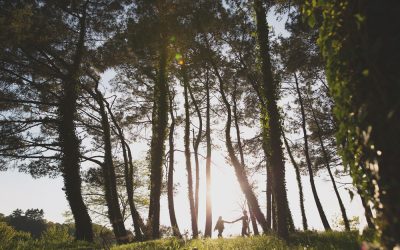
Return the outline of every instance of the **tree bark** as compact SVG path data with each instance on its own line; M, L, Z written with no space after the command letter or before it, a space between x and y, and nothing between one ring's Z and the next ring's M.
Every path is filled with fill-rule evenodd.
M150 157L150 169L151 167L150 180L151 187L150 194L149 219L148 222L149 235L154 239L160 238L160 232L159 228L160 224L160 201L162 182L162 169L164 158L164 150L165 152L164 142L166 138L166 131L168 124L168 99L167 92L168 94L167 71L167 39L165 34L161 34L162 38L160 46L160 50L158 72L157 82L154 88L154 103L153 112L151 148Z
M307 166L309 173L310 180L312 191L317 208L322 222L325 229L326 230L331 230L331 228L325 214L318 196L314 181L314 176L311 162L309 154L308 139L308 137L306 129L306 121L304 108L303 101L300 90L298 80L296 74L294 74L295 82L296 86L296 90L298 97L300 105L302 120L302 127L304 138L304 147L305 147L304 151L306 159Z
M306 216L305 212L304 203L304 199L303 190L300 172L299 168L292 154L290 147L283 131L282 130L282 134L284 141L288 154L293 166L295 169L296 177L299 190L300 208L301 208L302 220L304 232L308 230L308 225Z
M254 8L256 16L258 41L260 49L261 68L263 77L264 96L267 101L265 107L268 118L263 125L264 126L268 127L269 136L268 141L269 146L268 147L271 151L271 164L273 180L273 188L277 209L278 236L279 236L285 239L288 238L288 211L287 196L285 180L285 169L281 138L281 127L279 111L277 105L277 97L276 84L273 79L271 61L269 51L269 40L268 33L269 33L265 9L261 0L254 0Z
M205 233L205 237L212 237L212 196L211 189L212 191L211 184L212 186L211 179L211 139L210 116L210 85L208 75L208 70L207 68L206 83L206 101L207 105L206 110L206 142L207 146L206 165L206 214Z
M198 228L196 215L194 199L193 194L193 185L192 174L190 146L190 118L189 105L188 88L188 84L187 74L186 70L185 65L182 65L182 74L184 89L184 97L185 105L184 103L185 113L185 121L184 144L185 150L186 166L188 182L188 194L190 210L191 217L192 233L193 238L198 238Z
M174 237L182 238L176 218L175 210L174 205L174 149L175 151L174 142L174 137L175 119L173 107L173 98L174 100L173 94L169 91L169 110L171 119L171 123L169 133L169 160L168 173L167 188L168 204L170 220L173 233Z

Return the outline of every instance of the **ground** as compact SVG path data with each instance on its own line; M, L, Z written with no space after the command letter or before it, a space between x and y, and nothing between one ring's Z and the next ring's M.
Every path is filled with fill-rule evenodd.
M221 239L212 239L182 240L178 240L174 238L165 239L132 244L115 247L112 250L134 250L138 249L143 250L163 249L167 250L172 249L202 250L215 249L236 249L240 250L255 249L261 249L265 250L272 249L325 249L344 249L348 250L355 249L359 249L362 243L362 239L357 232L326 232L322 233L314 232L296 233L291 235L287 243L272 235L264 236L258 236L246 238L241 237Z

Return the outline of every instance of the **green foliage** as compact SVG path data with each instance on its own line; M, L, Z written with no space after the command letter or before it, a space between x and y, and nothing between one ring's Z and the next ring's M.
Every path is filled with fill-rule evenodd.
M25 232L19 232L15 230L15 229L3 222L0 222L0 250L5 249L13 249L17 248L18 245L20 245L19 241L27 241L31 240L30 234Z
M68 229L63 226L58 226L54 225L49 227L42 235L39 239L33 239L29 233L25 232L17 231L12 227L3 222L0 222L0 250L17 249L23 250L48 249L89 249L98 248L100 247L86 242L75 241L72 236L68 233Z
M41 240L47 245L53 245L59 243L65 244L66 243L73 241L73 237L69 234L68 229L65 227L54 225L48 228L42 235Z

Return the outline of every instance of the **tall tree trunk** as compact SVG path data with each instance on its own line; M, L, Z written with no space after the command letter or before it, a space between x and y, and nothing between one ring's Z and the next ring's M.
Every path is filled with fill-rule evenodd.
M93 92L93 96L99 105L100 109L99 109L101 117L101 124L103 132L104 152L104 162L102 165L102 172L104 183L105 198L108 210L108 216L111 224L118 244L128 243L129 239L125 227L123 218L120 209L116 181L116 177L113 163L112 154L111 135L110 126L107 113L105 107L103 100L104 99L102 93L98 90L98 86L96 84L95 95Z
M211 237L212 233L212 201L211 184L212 186L211 179L211 139L210 116L210 86L208 74L208 70L207 68L206 83L206 106L207 104L206 111L206 142L207 146L206 165L206 214L205 233L205 237Z
M175 210L174 205L174 149L175 151L174 142L174 136L175 120L173 104L173 94L170 90L169 95L169 110L171 119L171 123L169 133L169 160L168 173L167 188L168 204L170 220L173 233L174 237L182 238L176 218Z
M215 64L215 63L211 57L210 61L217 77L219 82L220 93L227 110L227 119L225 131L226 141L226 146L232 163L235 171L236 176L240 185L241 189L250 205L253 210L254 214L262 228L264 232L267 232L269 228L267 226L266 220L261 210L257 199L247 178L246 172L244 170L235 154L231 139L230 131L231 127L232 119L231 108L229 103L224 92L223 85L223 80L219 73L218 69Z
M117 129L116 133L120 141L123 154L124 164L124 175L128 201L129 205L135 233L135 237L137 241L143 241L144 237L143 233L146 232L144 223L139 213L136 208L134 201L133 192L134 189L133 184L133 176L134 168L130 148L128 144L125 139L124 134L115 117L113 113L109 104L106 99L103 99L106 105L108 111L110 115L112 121L116 129Z
M198 228L195 207L193 193L193 185L192 174L190 144L190 116L189 107L188 86L189 82L188 82L186 69L184 64L182 66L182 74L184 89L184 96L185 120L184 143L185 150L186 166L188 182L188 194L190 210L193 239L198 237Z
M62 152L61 159L61 170L64 181L64 188L66 195L75 223L75 235L77 240L81 240L93 242L93 233L91 220L83 200L81 188L80 163L80 142L77 135L74 121L76 117L77 111L76 103L78 96L77 90L79 85L78 79L79 77L78 73L81 63L84 49L84 45L86 30L86 6L80 19L80 26L79 39L73 65L69 73L68 79L65 79L62 84L62 95L59 102L58 112L59 118L58 128L60 148Z
M237 82L235 82L234 85L234 90L232 95L233 105L233 113L234 123L236 131L236 134L240 159L241 164L244 170L247 168L245 166L244 155L241 140L239 122L238 123L237 107L236 98L237 86ZM259 233L256 219L251 207L249 203L247 201L251 221L254 233L254 235L259 235Z
M268 116L264 125L268 127L269 136L268 140L269 148L271 151L271 164L273 180L273 188L277 209L278 235L285 239L288 237L288 225L287 221L288 211L287 196L285 180L285 169L281 138L281 129L280 116L277 104L277 88L276 83L273 79L271 61L269 51L269 40L268 33L269 33L265 9L261 0L254 0L254 8L256 15L258 42L260 49L261 68L263 77L263 85L266 102L266 112Z
M201 141L202 135L202 119L200 110L192 91L191 85L188 82L188 90L193 104L198 117L199 123L199 127L196 139L194 139L194 129L193 132L193 144L195 159L195 176L196 180L195 193L195 210L196 220L198 224L198 220L199 194L199 189L200 179L198 149Z
M318 196L314 181L314 176L311 162L309 154L308 139L306 128L305 112L304 109L303 101L300 90L298 80L296 74L294 74L297 94L299 99L300 106L302 119L302 127L304 138L304 147L305 147L304 151L306 159L306 161L309 173L310 180L312 191L317 208L322 222L325 229L326 230L331 230L331 228L325 214Z
M150 195L149 218L148 223L151 236L154 239L160 238L160 232L159 228L160 224L160 201L162 181L162 168L163 164L165 147L164 146L164 142L166 138L166 132L168 124L168 94L167 71L167 39L165 34L162 34L162 40L160 46L160 50L157 82L154 87L154 105L153 110L152 133L150 159L150 166L151 170L150 175L150 182L151 186Z
M71 210L73 216L75 221L75 235L77 240L93 241L92 223L86 206L83 200L81 188L80 163L80 142L76 134L74 121L76 116L76 105L77 95L76 91L78 84L75 80L63 84L63 95L61 98L59 106L59 122L58 127L60 146L62 151L61 162L61 169L64 182L64 188Z
M282 130L282 134L284 141L288 154L293 166L295 169L296 177L299 191L299 195L300 205L302 217L303 228L306 232L308 229L308 225L306 216L305 212L304 203L304 199L303 190L300 172L299 168L292 154L290 147L283 131Z
M325 165L328 171L331 181L333 185L334 191L338 200L342 216L345 226L346 231L350 231L350 225L345 208L340 195L333 175L331 169L327 152L326 151L325 147L321 133L321 128L317 119L313 105L310 99L308 98L309 99L309 103L312 113L314 121L317 127L317 132L318 140L319 140L325 163Z

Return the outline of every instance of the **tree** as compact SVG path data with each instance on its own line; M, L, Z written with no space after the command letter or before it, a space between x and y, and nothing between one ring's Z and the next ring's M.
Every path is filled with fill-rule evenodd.
M330 162L328 154L325 148L321 133L321 128L317 119L312 103L309 100L309 104L314 122L317 128L317 131L316 131L318 139L319 140L323 156L324 161L334 188L335 194L338 200L342 215L343 221L344 221L345 229L350 232L350 226L346 211L344 206L340 195L330 166Z
M160 201L162 182L162 168L164 160L164 154L165 148L164 143L166 139L168 123L168 90L168 67L170 56L168 47L171 35L170 31L175 13L173 9L169 9L167 1L152 2L144 1L139 1L135 6L134 12L135 18L130 20L128 27L128 38L131 47L137 59L145 61L148 72L154 84L152 91L153 96L152 119L152 136L150 146L150 204L149 208L147 229L149 238L156 239L160 237L160 233L159 229L160 223ZM151 28L154 32L148 33ZM157 73L152 72L153 68Z
M121 244L129 242L128 236L125 227L123 218L120 209L117 189L116 178L114 167L112 151L111 138L111 131L108 114L107 114L103 95L100 91L98 87L100 81L94 76L92 76L95 83L94 90L88 89L87 90L92 97L97 103L99 107L98 111L101 117L101 126L103 134L104 152L104 162L101 163L103 179L105 194L105 198L108 209L108 216L118 243Z
M196 213L195 202L193 194L192 166L191 165L190 141L190 123L189 100L189 81L188 76L185 65L182 65L182 78L184 90L184 96L185 118L184 141L185 152L186 166L188 182L188 196L189 200L190 210L192 229L193 238L198 238L198 233L197 218Z
M243 150L241 138L240 133L239 121L237 107L238 109L237 100L237 82L235 82L234 85L234 89L232 94L232 98L233 104L232 109L234 124L236 131L237 143L237 147L239 152L240 160L241 164L244 169L246 168L245 163ZM254 235L259 235L256 218L255 217L253 212L250 206L249 207L250 219L251 219Z
M282 133L286 149L292 164L295 169L297 183L298 183L299 192L300 206L302 218L303 228L306 232L308 229L308 225L306 216L305 212L304 203L303 186L302 188L301 176L299 167L294 158L290 147L287 139L284 132L282 130Z
M224 104L227 111L227 118L225 130L226 143L226 147L231 161L234 168L237 179L242 190L254 213L264 232L268 231L266 220L259 206L258 201L253 191L248 179L247 175L235 154L232 142L230 133L232 120L231 107L227 98L225 94L224 85L224 80L219 72L219 71L213 58L211 56L209 60L216 77L219 83L219 90ZM207 44L209 49L210 49L209 43Z
M42 233L46 231L47 227L46 223L43 217L45 212L41 209L28 209L24 212L20 209L15 209L10 215L5 217L5 221L16 230L30 233L34 238L39 238L42 234Z
M190 95L191 100L195 108L195 111L198 117L198 124L199 124L197 136L195 138L194 131L193 129L193 144L195 159L195 172L196 180L195 195L194 199L195 203L195 210L196 222L198 219L199 195L200 174L199 165L199 155L198 151L200 143L201 143L202 135L202 118L199 106L196 101L195 97L193 93L192 88L190 83L188 83L187 88L188 91Z
M168 202L168 206L171 225L174 237L182 238L177 222L176 217L174 205L174 176L173 178L174 172L174 153L175 149L174 142L175 123L174 107L173 103L175 94L173 90L169 92L169 111L171 119L171 123L169 129L169 159L167 187Z
M398 217L400 209L399 192L400 188L398 171L399 159L395 149L400 137L400 133L398 129L399 119L399 99L394 95L399 91L398 77L399 73L395 64L399 55L398 42L392 32L399 29L397 12L400 7L400 3L386 3L355 1L320 2L313 5L308 1L306 7L310 10L309 23L314 24L315 17L312 10L317 7L322 13L324 18L320 33L320 44L327 68L327 78L335 104L335 116L338 122L339 129L336 136L343 147L342 154L345 164L349 163L355 185L359 185L362 189L365 197L374 202L378 210L382 239L388 249L399 243L400 221ZM366 182L367 187L360 185Z
M271 158L270 162L272 171L274 197L276 200L277 211L278 235L283 238L288 238L288 226L287 222L288 214L288 209L285 181L285 170L282 147L281 144L281 128L280 117L276 101L277 99L277 82L273 79L268 40L268 31L269 33L266 17L266 13L262 1L258 0L254 0L254 9L256 14L257 28L257 37L260 50L261 68L263 79L263 93L266 100L265 110L268 118L265 118L265 123L261 124L268 129L268 147L271 152L270 156Z
M13 145L23 138L28 139L29 143L25 145L20 143L4 155L15 160L21 159L29 161L21 167L23 171L29 171L33 176L54 175L61 173L63 177L65 185L64 189L76 223L76 239L81 240L93 241L93 235L90 218L82 198L81 189L80 162L82 157L79 139L76 132L77 103L81 93L81 78L85 74L84 66L96 49L94 39L101 39L110 34L116 25L111 18L117 15L121 9L120 4L105 0L95 3L84 1L76 1L72 3L19 1L15 3L1 2L2 16L8 17L1 21L0 26L4 27L8 36L1 36L1 61L4 62L1 75L6 98L5 103L14 103L6 108L17 110L29 104L31 105L30 111L26 112L31 119L13 120L18 117L13 114L8 122L16 134L6 132L6 144ZM12 81L21 87L26 86L25 92L22 88L14 89L9 89L5 83ZM38 126L42 127L38 135L31 142L29 134ZM20 123L30 126L21 129ZM30 96L34 101L23 100ZM44 114L45 120L40 115Z
M211 189L211 136L210 113L210 88L209 71L207 68L206 73L206 129L205 133L206 137L206 144L207 149L206 160L206 214L205 233L205 237L211 237L212 231L212 199L211 194L212 196Z
M299 84L296 73L294 73L295 82L296 86L296 90L300 107L302 120L301 124L303 133L304 145L304 153L306 158L307 168L309 173L310 181L311 186L313 195L319 214L325 230L331 230L329 223L327 219L318 195L315 185L314 179L314 175L311 161L309 151L308 138L306 126L306 120L304 108L303 99L300 91Z

